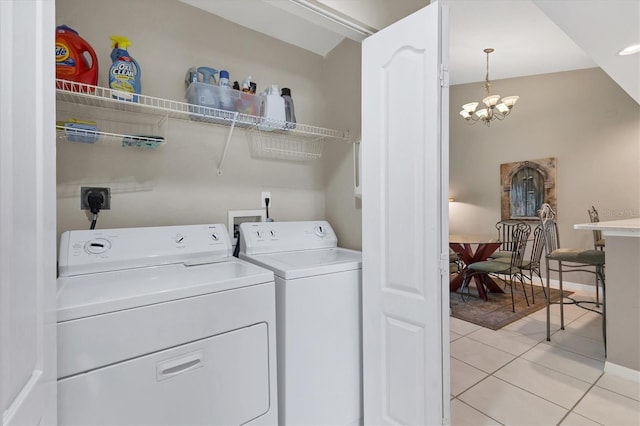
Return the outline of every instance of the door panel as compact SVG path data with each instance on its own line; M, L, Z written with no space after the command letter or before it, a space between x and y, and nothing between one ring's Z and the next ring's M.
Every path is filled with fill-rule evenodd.
M421 122L425 112L421 96L397 96L407 92L407 82L416 82L415 90L417 94L424 91L425 63L423 49L418 50L405 45L393 55L387 64L383 65L381 103L384 107L384 112L381 118L384 131L382 142L385 152L382 170L386 170L384 186L387 200L384 204L386 209L384 222L385 232L388 236L388 268L384 286L417 295L425 294L421 280L420 264L404 253L419 253L423 251L421 239L415 236L422 235L422 221L415 219L423 216L424 195L421 189L424 178L421 160L424 156L424 145L419 143L410 147L403 147L403 140L425 140L424 128L415 125Z
M0 402L2 410L2 424L56 424L55 351L55 298L56 282L55 259L56 255L55 226L55 174L54 31L55 3L51 1L0 1L0 150Z
M441 36L443 7L434 3L370 37L363 44L363 120L362 125L363 165L363 363L365 424L439 424L448 421L449 404L448 337L448 269L445 275L441 259L448 259L446 190L448 186L448 135L441 123L447 123L447 92L441 88L442 70L446 69L446 59L440 53L449 47Z

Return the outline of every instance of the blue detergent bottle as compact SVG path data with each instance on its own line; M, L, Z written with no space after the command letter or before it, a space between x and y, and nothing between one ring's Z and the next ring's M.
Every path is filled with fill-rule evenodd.
M218 83L215 76L218 74L218 70L210 67L206 67L202 66L197 68L197 72L202 75L202 82L203 82L207 84L217 85Z
M132 44L126 37L122 36L112 35L111 37L113 49L111 55L112 64L109 73L109 87L120 92L111 94L113 98L127 101L138 102L138 96L135 95L141 93L141 70L136 60L128 54L127 47Z

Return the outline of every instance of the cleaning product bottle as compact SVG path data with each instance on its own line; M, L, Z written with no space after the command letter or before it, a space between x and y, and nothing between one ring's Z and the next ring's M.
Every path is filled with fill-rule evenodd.
M219 73L219 81L218 85L221 87L230 87L229 76L229 72L225 70L220 70Z
M242 85L242 92L244 92L249 93L250 91L251 76L248 76L247 79L243 80Z
M285 114L286 124L285 128L292 129L296 127L296 120L293 101L291 97L291 92L289 88L282 88L281 95L285 102Z
M240 98L237 101L237 112L248 115L252 116L256 116L257 114L256 99L251 92L252 83L255 93L255 87L258 87L253 83L251 81L252 76L249 76L242 82Z
M198 82L198 75L197 68L195 67L190 67L187 71L186 75L185 76L185 85L188 89L190 85L195 82Z
M80 37L76 31L65 25L56 27L56 42L55 46L56 66L56 79L60 79L69 81L82 83L95 86L98 81L98 60L94 50L85 40ZM71 84L71 90L76 91L85 90ZM57 82L56 88L67 88L67 86Z
M220 107L225 110L230 111L234 110L230 90L231 90L229 80L229 72L225 70L220 70L219 75L219 84L218 82L220 97Z
M200 66L197 69L198 74L202 76L202 83L197 84L197 89L198 105L204 106L210 108L218 109L220 105L218 93L216 76L218 74L218 70L211 67ZM205 115L215 115L215 111L206 110Z
M111 57L112 63L109 74L109 87L120 92L112 94L112 98L129 101L138 102L138 96L133 94L141 94L141 70L136 60L128 54L127 48L132 43L125 37L121 36L111 35L112 47Z
M218 70L210 67L206 67L202 66L197 68L197 72L202 75L202 82L213 85L217 85L216 75L218 74Z
M272 84L270 89L267 94L263 98L261 115L263 118L260 125L257 127L261 130L271 131L272 130L285 128L285 102L284 98L280 96L280 92L276 84Z

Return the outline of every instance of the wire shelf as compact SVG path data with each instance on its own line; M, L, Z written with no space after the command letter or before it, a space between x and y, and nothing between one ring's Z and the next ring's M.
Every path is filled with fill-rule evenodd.
M261 117L201 106L144 95L137 95L137 102L118 99L130 95L113 89L56 79L56 90L57 100L68 103L134 113L149 114L164 117L198 121L229 126L233 124L238 127L253 128L263 122L264 118ZM277 133L286 135L290 138L301 136L319 137L345 141L349 139L348 132L295 123L287 123L284 130L273 130L271 134Z
M56 134L58 139L70 142L88 143L91 144L100 141L116 141L122 144L123 147L154 148L165 143L164 138L158 137L135 135L131 135L101 131L97 131L85 129L70 128L63 125L56 125Z
M165 143L165 139L167 127L167 117L131 112L125 112L118 110L105 110L98 107L64 102L58 105L56 113L56 130L58 139L70 142L90 143L103 142L111 143L116 142L124 147L154 148Z

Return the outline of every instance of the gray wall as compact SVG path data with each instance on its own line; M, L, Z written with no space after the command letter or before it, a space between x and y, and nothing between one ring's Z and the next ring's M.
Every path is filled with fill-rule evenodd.
M484 95L481 83L452 86L450 92L450 195L456 199L450 206L450 233L493 233L495 223L500 219L500 197L499 170L500 164L524 160L557 157L557 209L561 243L567 247L592 248L592 233L573 230L573 224L588 222L587 209L593 204L599 211L601 221L640 216L640 107L599 68L582 70L495 81L491 92L504 96L519 95L519 100L511 116L500 122L495 122L488 128L479 123L469 127L458 114L462 104L473 101L480 101ZM592 277L575 275L564 277L568 281L591 284L595 282Z
M79 187L87 185L109 186L112 190L112 210L101 212L97 227L106 228L201 223L227 223L227 210L260 209L260 191L272 191L273 204L270 213L278 220L308 220L325 218L325 168L322 160L309 163L296 163L253 158L249 155L246 132L238 130L234 133L222 177L215 173L229 128L170 119L167 144L155 150L124 149L114 142L91 145L58 141L57 150L58 231L89 228L88 216L79 209ZM176 100L184 100L184 76L188 67L205 65L229 70L232 80L241 81L250 74L257 83L259 92L273 82L292 89L298 122L323 127L337 127L328 121L326 113L339 97L348 98L352 95L327 91L325 86L330 80L323 72L330 60L247 29L173 0L99 1L57 0L56 23L69 25L94 47L99 58L101 87L107 85L111 34L126 35L132 42L129 52L140 64L142 71L142 94ZM349 162L339 151L329 154L332 163ZM357 246L352 236L347 238L351 246ZM346 143L342 148L346 156L350 152Z

